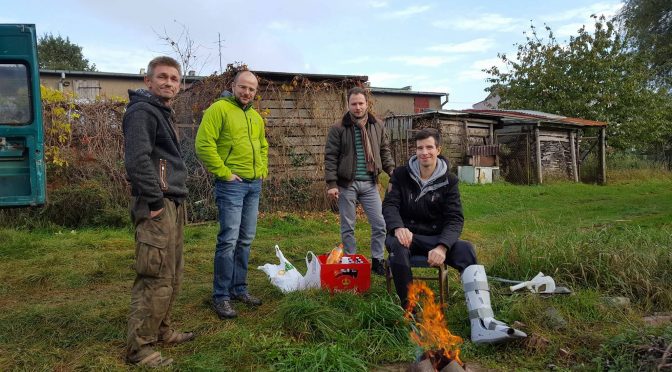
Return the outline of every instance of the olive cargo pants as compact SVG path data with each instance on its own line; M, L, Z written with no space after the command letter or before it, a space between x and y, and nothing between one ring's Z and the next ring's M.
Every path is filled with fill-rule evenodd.
M131 199L131 214L136 226L135 241L135 265L136 277L132 288L127 340L127 358L132 359L142 358L151 348L151 344L159 340L168 339L172 333L170 313L181 284L184 264L183 255L183 243L184 209L169 199L164 199L164 210L157 217L149 218L148 206L135 198Z

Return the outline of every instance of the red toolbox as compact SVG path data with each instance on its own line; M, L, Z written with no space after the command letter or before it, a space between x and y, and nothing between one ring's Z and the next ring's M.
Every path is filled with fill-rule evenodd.
M332 291L341 291L354 290L360 293L366 292L370 287L371 266L369 261L361 254L343 255L342 261L352 261L348 263L327 264L328 253L317 256L321 266L320 271L321 287Z

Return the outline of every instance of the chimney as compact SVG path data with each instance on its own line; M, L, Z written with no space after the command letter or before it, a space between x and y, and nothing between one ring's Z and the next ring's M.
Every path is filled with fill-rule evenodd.
M139 74L141 75L145 75L146 71L145 68L141 68Z

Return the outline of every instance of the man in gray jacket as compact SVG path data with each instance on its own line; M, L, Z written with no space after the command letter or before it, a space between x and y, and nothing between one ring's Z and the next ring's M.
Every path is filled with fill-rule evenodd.
M130 101L123 119L123 127L125 146L125 163L128 179L131 185L131 215L136 228L135 264L136 278L133 285L128 326L126 359L128 363L153 367L170 365L172 360L153 350L152 345L158 342L175 345L195 338L192 332L181 333L172 329L170 313L182 280L184 263L182 255L183 241L184 209L180 207L187 197L186 181L187 173L171 118L170 100L178 93L180 86L180 64L170 57L158 57L149 62L146 76L144 80L148 88L129 92Z
M383 170L390 176L394 168L394 162L389 145L389 141L383 123L368 113L367 90L355 86L347 92L348 111L341 120L330 128L325 147L325 177L328 197L338 202L340 216L341 236L346 252L350 254L356 253L356 243L354 233L356 214L356 202L359 201L368 218L371 228L371 243L372 271L379 275L385 275L383 262L384 242L386 233L385 224L382 214L382 205L377 185L379 175Z

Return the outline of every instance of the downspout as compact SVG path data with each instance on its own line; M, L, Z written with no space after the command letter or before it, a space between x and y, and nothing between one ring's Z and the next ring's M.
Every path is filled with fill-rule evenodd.
M65 79L65 72L61 72L61 76L58 85L58 90L61 92L63 92L64 83Z
M443 106L447 104L449 101L449 93L444 93L443 96L445 96L445 101L441 103L440 108L443 109Z

